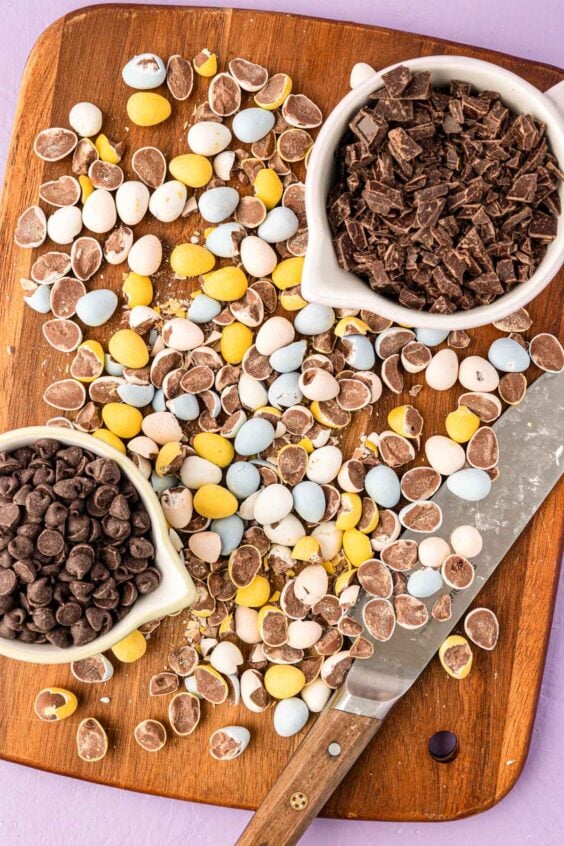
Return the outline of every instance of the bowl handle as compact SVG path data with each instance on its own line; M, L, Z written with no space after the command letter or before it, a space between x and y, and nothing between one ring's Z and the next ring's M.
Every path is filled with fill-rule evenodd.
M357 88L361 84L367 79L377 73L376 70L368 64L363 62L355 64L351 70L350 79L350 85L351 89Z
M564 117L564 80L562 80L554 86L544 92L549 99L563 117Z

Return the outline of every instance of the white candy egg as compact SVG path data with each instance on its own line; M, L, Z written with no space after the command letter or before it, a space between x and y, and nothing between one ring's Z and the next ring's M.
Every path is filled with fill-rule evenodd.
M212 462L196 455L187 456L181 467L180 476L183 484L192 489L197 489L201 487L205 484L220 484L222 476L222 472L220 468Z
M425 379L428 385L434 390L441 391L451 388L456 382L459 368L457 356L453 349L447 348L441 350L434 355L425 371Z
M483 546L483 540L481 534L474 526L468 525L463 525L454 529L450 536L450 542L455 553L469 559L471 559L479 555Z
M336 521L329 521L320 524L312 530L311 535L316 538L320 545L320 549L323 560L329 561L336 557L342 547L342 531L336 528Z
M254 506L254 519L262 525L276 523L284 519L291 511L293 507L293 500L291 492L285 485L276 483L268 486L260 491Z
M214 228L206 238L205 244L207 249L215 255L222 258L233 258L236 254L236 252L232 237L234 233L244 233L245 231L241 224L234 222L228 222L220 225Z
M299 376L299 387L306 398L315 401L327 401L336 398L340 391L340 385L336 378L329 372L321 368L308 368Z
M464 500L472 502L480 501L487 497L491 489L491 479L485 471L473 468L466 468L458 471L449 476L447 480L447 487L454 495Z
M124 181L118 189L115 196L115 201L118 215L121 221L130 226L134 226L142 220L149 206L150 192L145 184L136 180Z
M425 453L430 465L438 472L442 475L448 476L462 468L465 462L465 453L462 446L449 438L441 435L433 435L425 441Z
M315 621L311 620L293 620L288 627L288 645L294 648L301 649L307 649L313 646L320 638L323 632L321 625Z
M300 695L306 704L311 713L318 713L323 710L333 692L321 678L317 678L302 689Z
M80 137L91 137L98 134L101 130L103 118L101 110L95 105L89 102L79 102L72 107L69 113L69 124Z
M342 453L337 446L327 445L313 451L309 456L306 474L308 479L319 484L328 484L334 480L337 476L343 460Z
M135 241L129 252L127 261L130 269L134 272L144 276L149 276L155 273L159 269L162 259L162 245L160 240L154 234L147 234Z
M149 203L149 209L155 218L163 222L171 222L180 217L186 203L187 195L187 189L184 184L176 180L169 180L157 188L151 195Z
M185 318L177 317L168 320L163 324L162 335L164 342L167 347L181 352L185 352L195 349L203 343L204 339L204 334L200 326Z
M237 673L237 669L244 661L241 651L235 643L225 640L219 643L213 650L210 656L210 664L219 672L226 675L231 675Z
M275 117L272 111L260 108L248 108L240 111L233 117L232 126L233 133L238 140L249 145L261 139L271 131L275 123Z
M273 715L273 722L274 728L277 734L282 737L290 737L296 734L303 729L307 722L309 717L309 710L306 702L302 699L296 697L292 697L279 701L275 707Z
M175 417L171 412L162 411L149 414L143 419L142 430L145 435L155 441L158 445L163 445L172 441L176 442L181 440L183 436L183 431Z
M270 243L276 243L284 241L292 237L298 231L299 222L295 213L291 209L280 206L274 208L269 212L257 231L259 237Z
M250 644L254 644L261 641L258 625L258 613L255 609L247 608L243 606L237 606L235 610L235 630L239 638L245 643Z
M35 291L30 295L24 296L24 300L28 306L38 313L45 314L49 313L51 309L50 300L50 287L46 285L39 285Z
M129 60L122 70L122 77L125 84L132 88L142 90L147 90L156 88L164 83L166 76L166 68L161 58L153 53L144 53L135 56Z
M98 289L88 292L79 299L76 306L76 313L78 317L85 325L93 327L100 326L107 322L115 312L118 304L118 299L116 295L113 291L106 289Z
M268 401L268 396L267 391L261 382L252 378L247 373L242 373L239 382L238 388L240 400L243 407L251 410L255 410L266 405Z
M217 760L224 761L230 761L240 756L246 749L250 741L251 736L249 730L242 726L226 726L218 729L212 733L209 743L209 749L211 756ZM226 752L225 743L225 738L226 734L230 741Z
M305 534L305 530L303 525L294 514L289 514L276 525L268 525L262 526L268 538L272 543L293 547Z
M81 210L76 206L65 206L57 209L47 220L47 233L49 238L54 242L61 245L70 244L81 231L83 222Z
M265 321L257 333L255 340L257 351L262 355L270 356L276 350L292 342L295 336L295 331L293 325L287 318L280 316L274 316Z
M328 586L328 575L324 567L320 564L310 564L299 573L294 581L294 592L297 598L307 607L311 607L323 598L327 592Z
M424 538L419 544L418 551L419 560L424 567L440 568L446 557L451 554L451 549L448 543L443 539L437 536Z
M253 235L244 237L240 245L240 258L244 268L249 275L258 278L270 276L278 262L277 255L272 247L264 240L260 237Z
M194 124L189 130L187 136L188 147L195 153L206 156L213 156L221 152L230 144L232 136L231 132L224 124L211 121L202 121Z
M208 190L201 194L198 202L198 206L200 213L205 221L212 223L220 223L233 214L239 202L239 194L236 189L229 187L217 187Z
M495 391L499 384L499 376L496 370L491 363L484 358L479 356L469 356L461 361L458 377L461 385L470 391L485 392Z
M117 218L116 206L112 193L104 189L95 189L86 200L83 207L82 214L84 226L92 232L99 234L105 233L111 230L115 225Z
M190 490L185 487L176 487L163 492L160 500L164 515L169 524L176 529L182 529L186 527L190 521L192 516L192 495Z

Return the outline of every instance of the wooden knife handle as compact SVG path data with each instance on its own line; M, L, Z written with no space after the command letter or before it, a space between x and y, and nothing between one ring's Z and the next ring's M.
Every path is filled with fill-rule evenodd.
M329 708L321 713L312 727L261 804L237 842L238 846L291 846L296 843L358 758L382 724L382 720L348 713L340 710Z

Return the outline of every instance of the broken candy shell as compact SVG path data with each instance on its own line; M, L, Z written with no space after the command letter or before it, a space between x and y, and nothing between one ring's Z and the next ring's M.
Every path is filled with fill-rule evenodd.
M77 729L76 738L77 751L80 758L87 762L95 762L103 759L107 752L108 748L108 737L103 727L96 718L89 717L81 721Z
M439 658L442 665L445 670L452 678L459 679L464 679L471 671L473 654L467 641L464 637L456 635L452 635L444 641L439 650Z
M160 721L152 719L146 719L137 724L134 730L134 738L141 748L149 752L157 752L165 746L167 738L167 734L165 726Z
M53 722L63 720L70 716L76 711L78 704L78 700L74 693L65 689L56 687L50 687L42 690L37 694L34 703L34 710L37 716L43 721Z
M469 639L475 644L481 648L490 651L494 649L497 644L499 633L499 623L497 618L493 611L483 607L471 610L467 615L464 622L464 630Z

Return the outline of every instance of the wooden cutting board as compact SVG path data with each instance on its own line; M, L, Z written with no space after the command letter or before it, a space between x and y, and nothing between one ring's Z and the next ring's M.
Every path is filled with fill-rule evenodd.
M68 360L48 348L41 335L42 318L23 305L18 279L29 274L31 252L13 248L12 234L18 213L36 200L39 183L64 171L66 164L46 165L31 153L34 136L41 128L66 124L70 105L85 98L99 104L105 115L104 130L110 137L127 140L126 170L131 151L146 143L158 145L170 156L186 151L184 132L194 104L203 101L206 85L200 79L189 102L173 105L173 118L154 130L126 129L125 104L128 93L119 76L126 59L150 49L165 57L176 52L192 58L204 45L219 53L222 70L230 57L243 56L292 75L295 90L307 93L327 112L347 90L351 65L363 59L377 68L420 55L451 53L495 61L544 90L561 80L562 70L489 51L400 32L280 14L225 10L114 5L93 7L61 18L38 39L26 67L8 163L1 216L0 278L2 311L0 346L1 430L44 422L52 415L40 399L45 386L63 372ZM558 576L562 498L554 491L480 596L480 603L495 609L501 622L501 642L493 655L476 650L474 671L463 683L448 678L435 659L324 809L328 816L388 820L443 820L480 812L501 799L516 781L526 759L542 675ZM65 667L41 667L0 660L0 755L5 759L101 783L183 799L254 809L301 739L282 740L272 731L271 714L253 715L242 709L207 706L201 728L189 739L174 738L155 756L142 751L132 739L133 726L144 717L166 718L166 700L147 697L147 680L164 666L168 649L181 642L185 614L166 620L150 640L146 658L134 666L118 666L113 680L102 686L78 685ZM59 724L43 725L32 714L36 691L47 685L67 686L77 692L81 703L75 716ZM206 749L211 730L235 722L250 727L254 739L242 759L229 763L213 762ZM86 764L76 757L74 739L78 720L95 715L108 729L111 751L100 764ZM425 388L415 402L425 416L425 432L442 432L445 414L455 406L455 393L439 395ZM559 333L559 307L554 305L562 275L531 307L536 329ZM436 764L427 753L427 739L438 729L450 729L459 736L460 753L452 764ZM345 440L351 448L361 433L384 428L389 407L410 400L406 392L401 398L384 397L371 420L359 414ZM489 328L474 332L470 353L484 354L497 331ZM121 268L107 268L91 286L120 288ZM184 221L157 231L172 242L191 233ZM159 297L186 293L186 283L159 282ZM408 376L406 389L419 379ZM93 333L104 341L109 332Z

